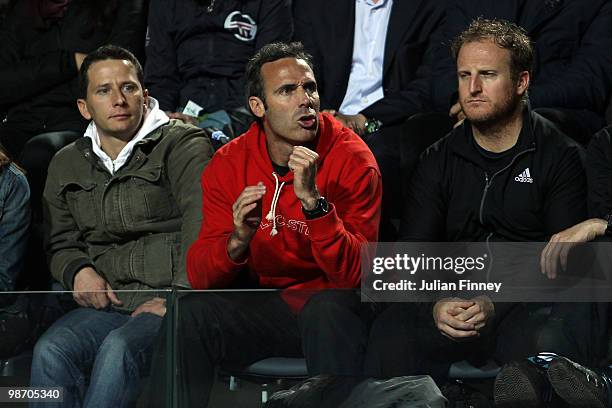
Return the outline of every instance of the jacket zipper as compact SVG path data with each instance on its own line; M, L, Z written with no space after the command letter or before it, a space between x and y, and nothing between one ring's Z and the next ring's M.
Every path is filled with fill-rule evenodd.
M492 183L493 179L499 174L503 172L513 165L516 160L521 156L529 152L535 151L534 147L527 149L522 151L516 154L512 159L509 164L492 175L490 179L485 171L485 187L482 194L480 206L479 217L480 222L484 225L484 221L483 216L484 205L489 188Z
M121 224L123 228L127 228L123 211L122 206L121 200L119 200L118 210L121 222ZM113 179L116 175L115 166L114 160L112 164L113 168ZM118 184L118 192L121 196L121 192L122 184ZM109 183L110 185L110 181L109 179Z
M535 148L530 148L516 154L512 159L509 164L492 175L490 179L485 171L485 185L481 199L479 213L479 219L482 225L484 225L484 220L483 215L484 205L489 188L490 187L495 176L503 172L513 165L516 160L521 156L529 152L535 151ZM489 257L489 266L487 269L486 278L486 282L490 282L490 276L493 263L493 256L492 252L490 248L490 240L493 235L493 232L490 232L486 237L485 241L488 255Z

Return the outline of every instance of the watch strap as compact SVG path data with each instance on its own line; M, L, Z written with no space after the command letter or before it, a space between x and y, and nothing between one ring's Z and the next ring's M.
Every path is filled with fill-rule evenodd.
M605 217L607 224L605 232L605 235L610 236L612 236L612 212Z
M325 215L329 212L329 204L325 198L321 196L321 197L317 199L317 202L315 206L312 210L307 210L302 206L302 211L305 216L308 220L317 218L321 217Z

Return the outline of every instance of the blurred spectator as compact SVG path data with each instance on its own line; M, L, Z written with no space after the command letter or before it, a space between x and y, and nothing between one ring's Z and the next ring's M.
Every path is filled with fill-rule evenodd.
M467 27L474 18L481 16L488 18L501 18L514 22L525 29L534 43L535 56L532 72L532 83L529 93L532 108L557 124L567 135L584 144L593 134L604 126L604 114L612 85L612 2L607 0L509 0L501 2L494 0L475 0L471 1L453 0L447 11L447 23L443 29L446 45L458 33ZM460 119L463 115L456 101L457 84L455 66L449 47L444 47L437 59L434 84L434 98L438 108L448 110L452 106L450 113Z
M103 44L113 43L127 48L143 56L146 20L145 0L120 1L116 0L18 0L11 5L0 32L0 111L6 115L0 126L0 141L12 156L18 159L27 171L32 191L32 201L36 218L40 217L39 204L49 161L57 150L83 133L87 123L80 115L75 103L77 96L77 71L85 55ZM60 131L45 139L38 138L23 150L26 143L35 136Z
M257 50L267 43L288 40L292 34L292 23L290 7L287 0L234 0L228 1L206 0L151 0L146 52L145 82L152 96L158 99L161 107L169 116L208 128L215 128L229 132L229 138L245 132L253 118L245 107L244 92L244 76L246 63Z
M506 366L498 375L495 382L495 394L498 401L500 393L509 405L539 406L543 403L542 396L551 391L569 407L581 406L595 408L605 408L610 406L609 401L612 395L610 378L612 361L609 346L609 329L610 303L597 303L597 313L591 316L593 326L599 329L589 335L588 344L597 358L586 362L591 368L585 367L564 357L557 357L552 360L548 368L525 362L514 362ZM553 235L542 253L542 264L548 266L548 273L560 275L575 247L590 241L609 242L612 230L612 186L610 182L612 174L612 126L608 126L593 136L588 147L586 165L588 184L588 197L589 219L584 221ZM522 384L530 391L521 395L504 394L503 390L514 390L517 383ZM537 377L549 379L543 382ZM587 320L582 315L580 320Z
M25 177L18 167L11 161L0 144L0 292L15 291L18 278L22 273L29 232L30 218L30 208L29 204L30 190ZM24 345L29 335L30 322L27 316L27 311L26 299L21 298L16 302L17 297L12 294L0 293L0 358L6 358L15 355Z
M0 144L0 292L15 290L15 285L19 274L22 269L26 246L28 238L28 230L30 222L30 208L29 204L30 190L24 175L20 170L8 157ZM0 306L4 305L5 298L3 295L0 299Z
M393 215L399 218L402 178L400 167L401 138L411 138L405 147L412 151L409 168L415 163L421 150L435 140L424 142L429 136L422 128L418 134L404 134L403 123L412 115L431 111L429 71L432 67L435 44L432 38L443 22L444 10L442 1L360 0L343 0L330 2L325 0L295 0L293 8L296 40L301 41L313 56L321 97L321 109L333 112L337 119L363 137L377 159L383 178L383 219ZM384 221L380 231L383 239L389 239L386 227Z
M0 0L0 22L3 20L11 4L11 0Z

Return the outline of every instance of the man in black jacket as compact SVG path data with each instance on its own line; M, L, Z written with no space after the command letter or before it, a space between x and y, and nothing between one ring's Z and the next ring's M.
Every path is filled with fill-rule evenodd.
M612 372L609 349L609 302L596 304L599 329L595 336L589 336L589 345L599 357L596 362L591 361L588 368L563 356L551 356L547 367L525 363L517 363L506 366L497 377L495 383L495 395L497 404L501 400L511 406L539 403L543 402L545 393L552 387L555 400L561 399L570 407L608 408L611 402ZM582 243L593 241L602 241L609 242L612 229L612 186L610 182L612 174L610 165L612 157L612 126L608 126L593 136L588 148L587 161L588 195L589 219L553 235L541 254L543 272L554 279L567 263L569 255L574 247ZM530 391L518 395L513 391L519 387ZM608 269L609 262L605 258L600 260L604 268ZM600 251L607 251L602 246Z
M441 42L448 43L476 17L507 19L524 28L534 43L534 62L532 72L532 85L529 90L529 98L534 109L557 124L569 136L585 144L592 135L604 126L604 114L612 87L612 30L612 2L608 0L507 0L503 1L489 0L475 0L471 1L451 0L449 4ZM438 48L433 84L434 100L438 109L449 110L451 115L461 118L463 114L456 98L457 86L454 75L454 61L448 49Z
M583 220L586 215L586 184L581 148L557 129L552 123L530 110L525 100L529 84L533 52L529 39L521 29L509 22L479 19L473 22L455 41L453 48L457 63L459 102L466 118L461 125L426 151L412 177L402 219L400 240L417 242L546 241L553 234ZM474 353L486 358L483 347L493 340L497 340L496 356L502 361L518 358L533 350L535 341L516 329L517 322L524 322L531 306L522 304L494 303L486 295L469 299L447 298L438 300L432 308L416 308L410 304L395 304L379 316L371 329L368 353L370 372L385 376L428 372L439 378L446 373L451 362L465 358ZM566 313L563 307L554 307L552 312L562 316Z
M220 121L206 121L199 126L206 128L216 127L222 130L226 120L230 125L226 131L232 136L238 136L247 130L252 121L252 117L245 107L244 94L246 64L251 56L263 46L269 43L290 40L293 31L290 6L286 0L233 0L229 1L203 0L151 0L148 23L147 63L145 67L145 82L152 95L159 100L160 107L171 117L198 125L196 117L182 113L183 108L194 103L202 109L194 116L216 113ZM219 111L226 113L230 118L222 118Z

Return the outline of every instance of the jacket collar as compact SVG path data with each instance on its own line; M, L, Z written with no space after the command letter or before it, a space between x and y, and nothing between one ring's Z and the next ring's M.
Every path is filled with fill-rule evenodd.
M154 130L135 144L131 155L128 159L124 166L116 171L115 174L120 174L122 170L135 170L141 167L147 162L148 154L155 145L159 142L167 128L167 126L164 125ZM94 152L92 139L88 137L81 137L74 142L76 149L93 165L104 171L109 172L102 162Z

